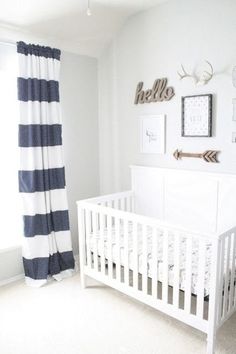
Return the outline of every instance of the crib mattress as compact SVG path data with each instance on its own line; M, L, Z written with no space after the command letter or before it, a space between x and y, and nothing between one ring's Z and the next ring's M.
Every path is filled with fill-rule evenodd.
M197 294L199 261L199 242L197 238L192 241L192 267L191 290L192 294ZM180 235L180 253L179 276L179 287L181 290L185 290L186 278L186 268L185 268L187 252L186 247L186 238L184 235ZM120 264L124 265L125 254L124 251L124 234L123 227L120 228L120 237L119 248L116 242L115 231L112 227L112 250L111 255L113 264L117 262L119 251L120 253ZM95 234L96 235L91 234L89 240L89 247L92 252L94 251L95 241L96 243L98 256L101 256L103 246L105 258L108 260L110 256L110 253L108 249L107 232L105 228L103 233L104 237L104 242L103 244L99 233ZM174 274L175 270L174 259L174 236L169 234L168 241L168 282L169 286L173 286L174 282ZM154 236L157 237L157 260L156 264L157 270L157 277L158 281L162 282L164 274L163 265L163 234L161 231ZM206 245L205 260L205 272L204 291L205 297L209 295L210 278L211 243ZM154 263L152 260L153 237L150 229L146 234L147 250L147 273L148 277L152 277ZM134 266L133 235L131 226L129 226L128 231L129 266L130 270L133 270ZM142 274L143 270L142 238L142 234L139 229L137 234L138 240L138 272Z

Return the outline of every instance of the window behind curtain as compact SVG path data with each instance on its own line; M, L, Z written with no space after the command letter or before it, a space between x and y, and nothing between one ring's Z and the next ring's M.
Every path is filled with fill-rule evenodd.
M0 44L0 118L1 122L0 135L0 212L0 250L6 248L7 248L21 244L22 228L18 190L18 133L19 111L17 99L17 89L16 85L17 69L17 56L15 46Z

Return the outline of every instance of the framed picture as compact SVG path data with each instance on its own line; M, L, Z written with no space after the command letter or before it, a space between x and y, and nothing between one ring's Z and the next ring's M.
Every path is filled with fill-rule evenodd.
M141 153L156 154L165 154L165 115L150 115L148 116L140 116L140 149Z
M235 121L236 121L236 98L234 98L232 99L233 107L233 115L232 120Z
M232 143L236 143L236 132L233 132L232 135Z
M188 96L182 97L182 137L212 137L212 94L205 94L203 95Z

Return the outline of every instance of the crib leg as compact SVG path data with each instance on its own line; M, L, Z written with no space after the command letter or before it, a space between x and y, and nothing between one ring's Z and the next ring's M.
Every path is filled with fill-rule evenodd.
M85 222L85 211L82 207L81 209L78 205L78 224L79 244L79 255L80 273L80 277L82 290L86 288L86 276L84 273L84 267L86 260L86 241Z
M216 335L215 333L213 334L208 334L207 339L207 354L215 354L215 347L216 339Z
M81 288L84 289L87 287L86 276L83 272L80 273L81 283Z

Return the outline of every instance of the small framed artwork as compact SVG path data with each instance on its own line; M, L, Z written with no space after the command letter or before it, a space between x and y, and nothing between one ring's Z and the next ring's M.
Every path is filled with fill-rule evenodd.
M203 95L188 96L182 97L182 137L212 137L212 94L205 94Z
M165 115L149 115L147 116L140 116L140 149L141 153L154 154L165 154Z
M232 135L232 143L236 143L236 132L233 132Z
M233 107L233 115L232 120L235 121L236 121L236 98L234 98L232 99Z

